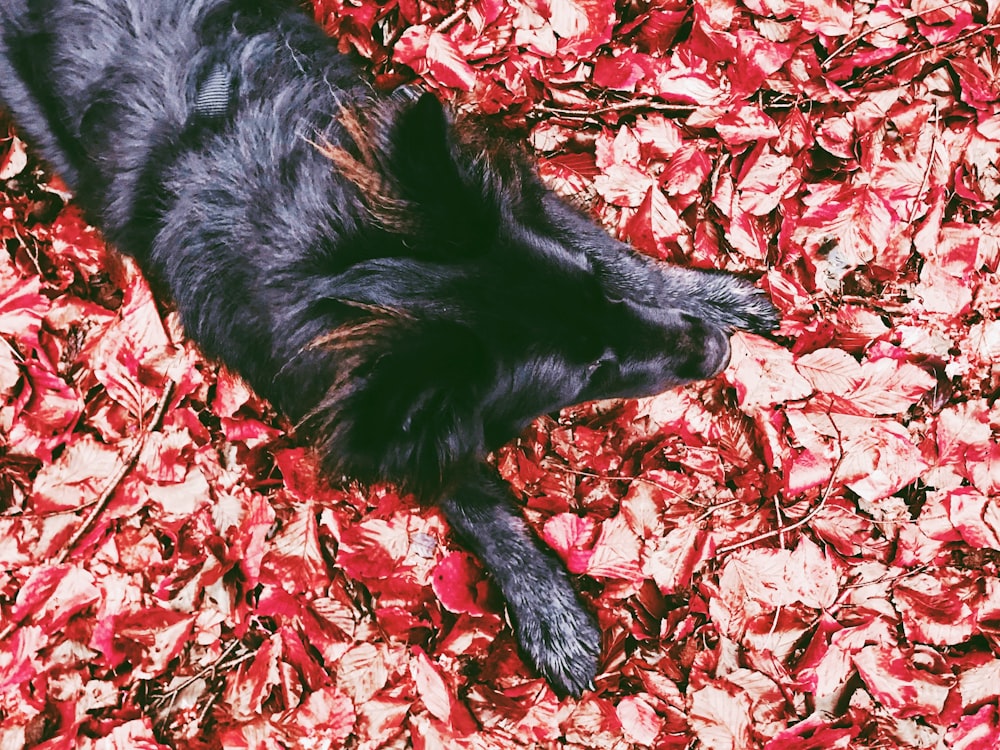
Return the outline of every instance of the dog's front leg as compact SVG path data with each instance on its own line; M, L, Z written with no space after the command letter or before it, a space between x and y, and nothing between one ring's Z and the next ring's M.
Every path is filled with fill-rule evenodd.
M478 556L497 583L507 603L522 650L558 694L579 696L584 689L590 688L597 671L600 652L600 632L593 617L584 607L571 585L568 574L558 557L538 539L516 507L509 489L491 467L483 465L449 488L441 504L449 523L465 544Z

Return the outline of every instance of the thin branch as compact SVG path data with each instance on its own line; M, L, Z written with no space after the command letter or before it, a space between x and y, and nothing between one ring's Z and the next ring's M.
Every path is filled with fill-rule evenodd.
M149 432L156 428L163 416L175 385L174 381L168 379L152 419L145 427L143 433L137 440L136 444L120 469L112 478L105 490L95 502L93 508L83 523L55 560L56 564L62 564L73 549L89 531L96 519L106 508L116 488L135 464L145 444L145 439ZM0 632L0 642L5 641L31 614L26 612L22 617L7 624Z
M115 490L131 470L138 459L146 442L146 438L150 432L156 429L164 414L175 385L172 380L168 380L164 387L163 392L158 402L152 418L136 441L134 447L123 463L119 470L112 478L84 521L56 559L56 563L62 563L91 529L96 520L106 509Z
M887 60L881 67L886 70L895 67L908 60L918 56L943 49L943 48L956 45L968 40L984 32L1000 29L1000 23L992 23L973 30L952 40L920 49L915 50L899 58Z
M741 498L736 498L713 505L706 505L695 503L692 501L687 501L697 507L708 508L694 520L693 524L699 524L708 518L716 512L730 506L740 504L745 501Z
M832 491L833 486L844 457L843 449L834 467L828 484L822 495L817 506L799 520L787 526L783 525L778 528L755 536L737 543L720 547L716 550L716 554L724 554L777 536L781 536L810 522L824 507Z
M669 493L678 499L685 500L684 496L675 490L667 486L653 480L640 476L635 476L600 474L572 468L556 462L547 460L543 462L545 467L566 473L593 478L604 481L614 481L635 482L644 483ZM687 500L698 507L706 507L693 502L689 500Z
M970 1L968 0L951 0L953 1L943 5L918 12L911 12L898 19L867 29L856 36L845 41L825 58L821 64L822 69L826 69L832 60L843 52L849 47L860 41L864 38L895 25L919 18L923 15L943 10Z
M537 104L527 115L537 118L542 114L554 115L567 119L599 122L596 118L604 114L616 112L644 111L646 110L663 112L668 115L680 117L689 115L698 108L692 105L671 104L644 97L606 104L586 110L573 109L541 103Z
M937 101L934 102L934 129L927 164L924 170L919 188L914 198L914 203L909 215L907 222L908 225L912 223L915 217L920 198L929 179L929 174L934 164L937 143L941 128Z
M466 15L467 9L467 0L461 0L456 6L453 12L446 17L439 23L435 27L435 32L444 33L450 29L459 19Z
M229 670L248 660L256 655L256 651L247 650L231 659L231 654L236 651L247 648L242 642L237 640L230 644L220 656L212 663L202 668L198 672L176 685L151 698L150 705L154 708L159 708L172 703L182 691L200 679L213 679L221 673Z
M778 495L777 494L772 498L774 505L776 518L783 519L784 515ZM779 528L779 544L781 549L785 549L786 545L785 534L783 528Z

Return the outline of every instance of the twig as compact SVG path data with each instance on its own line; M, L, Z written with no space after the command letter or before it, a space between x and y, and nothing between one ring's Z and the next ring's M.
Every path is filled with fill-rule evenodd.
M783 524L784 517L778 495L776 494L772 499L774 504L775 512L775 517L782 520ZM785 533L783 529L779 527L779 544L781 549L785 549Z
M10 354L14 359L20 363L24 364L24 357L19 350L6 340L6 338L0 337L0 342L9 350Z
M983 32L1000 29L1000 23L995 23L982 26L952 40L920 49L915 50L899 58L895 59L887 60L882 67L886 69L897 66L902 63L914 57L961 43Z
M156 427L162 418L174 387L174 381L168 379L156 408L153 418L148 424L121 468L112 478L105 490L95 502L94 506L83 523L55 560L56 564L62 564L73 549L89 531L96 519L107 506L115 489L124 478L137 460L145 443L145 436ZM31 614L26 612L22 617L7 624L0 632L0 642L6 640Z
M861 588L868 586L877 585L886 581L897 581L923 573L931 567L930 564L921 564L915 568L904 571L898 574L888 573L884 574L878 578L871 581L861 581L854 583L845 584L841 586L842 590Z
M248 650L232 659L228 658L233 652L246 647L241 641L237 640L228 646L225 650L213 663L206 666L185 680L151 699L149 704L154 708L160 708L172 703L183 690L200 679L214 678L222 672L227 671L255 656L257 652Z
M640 476L635 476L600 474L572 468L553 461L544 461L544 465L548 468L566 473L593 478L604 481L619 481L644 483L670 493L675 497L679 499L684 499L683 495L675 490L648 478ZM687 501L699 507L706 507L693 502Z
M808 523L823 509L832 491L833 485L844 457L842 448L839 457L833 469L829 482L816 507L796 522L755 536L737 543L720 547L716 550L716 554L724 554L776 536L781 536Z
M90 530L99 516L107 507L116 488L131 470L138 459L145 444L147 435L157 427L164 414L175 384L172 380L168 380L154 412L153 417L137 440L132 450L117 473L112 477L105 489L84 521L56 559L56 563L62 563Z
M934 128L928 161L923 173L921 182L917 192L914 198L914 202L907 220L908 225L913 222L921 196L928 181L930 172L933 166L938 138L940 133L940 121L937 101L934 101Z
M537 117L542 113L554 115L568 119L583 120L589 120L607 113L637 110L646 110L657 111L678 116L690 115L698 108L693 105L672 104L648 98L638 98L629 100L601 105L587 110L579 110L539 103L529 112L529 116Z
M435 26L434 31L439 33L443 33L450 29L459 19L466 15L467 7L467 0L461 0L456 6L453 12L446 17L439 23Z
M706 505L695 503L689 500L689 503L698 507L708 508L703 513L694 520L693 524L699 524L708 518L716 512L727 507L744 502L742 498L735 498L724 502L713 505Z
M825 58L821 64L821 68L826 69L832 60L843 52L849 47L855 44L867 36L871 35L895 25L909 21L920 17L923 15L947 9L956 5L968 2L970 0L952 0L952 2L936 7L919 12L913 12L905 14L900 18L883 24L879 26L870 28L847 40Z

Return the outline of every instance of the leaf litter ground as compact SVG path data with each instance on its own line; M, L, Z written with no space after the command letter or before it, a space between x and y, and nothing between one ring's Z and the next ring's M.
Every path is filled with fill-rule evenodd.
M495 460L522 498L527 516L579 579L605 633L603 671L592 694L561 702L522 666L499 601L476 561L451 542L440 514L386 488L333 490L321 485L282 421L231 374L202 359L130 262L109 251L7 123L0 124L0 547L0 748L610 748L707 749L994 748L1000 736L1000 276L1000 17L996 0L780 0L439 2L316 0L315 13L344 48L366 56L384 86L418 77L461 107L474 106L526 136L551 187L584 202L611 231L656 258L757 275L784 315L776 340L738 335L730 368L716 379L645 400L586 405L537 422Z

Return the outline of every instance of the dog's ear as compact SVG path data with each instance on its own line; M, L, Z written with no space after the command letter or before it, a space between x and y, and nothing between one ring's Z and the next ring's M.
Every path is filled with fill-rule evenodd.
M462 178L457 164L456 144L451 117L441 102L432 93L424 93L412 104L404 108L399 115L391 138L393 175L408 198L423 202L432 197L451 198L460 196L462 192Z

